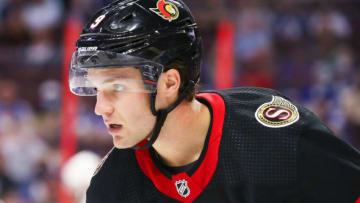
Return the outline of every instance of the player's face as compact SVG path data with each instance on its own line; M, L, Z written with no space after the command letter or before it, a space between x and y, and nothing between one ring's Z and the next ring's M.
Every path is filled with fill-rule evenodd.
M150 94L146 90L143 84L140 71L134 68L115 68L113 69L98 69L90 70L88 77L91 82L97 89L97 100L95 108L95 113L103 118L104 122L107 127L108 131L112 136L115 147L120 148L130 148L149 136L155 124L156 117L152 115L150 108L149 99Z

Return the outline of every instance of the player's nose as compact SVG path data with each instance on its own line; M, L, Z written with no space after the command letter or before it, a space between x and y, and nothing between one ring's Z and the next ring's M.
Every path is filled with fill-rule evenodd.
M94 111L95 113L96 114L100 116L107 116L113 113L114 109L114 108L111 103L111 102L105 93L99 91L96 98L96 103Z

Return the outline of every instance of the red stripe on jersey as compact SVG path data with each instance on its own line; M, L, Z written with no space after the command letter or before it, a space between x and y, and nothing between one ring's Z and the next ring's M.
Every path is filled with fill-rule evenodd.
M203 160L199 167L190 177L185 173L180 173L172 176L172 179L167 178L156 166L151 157L149 150L135 150L135 154L139 165L144 174L150 179L158 190L169 197L184 202L191 202L196 199L209 183L216 169L218 160L218 151L222 135L222 131L225 114L225 103L221 96L213 93L202 93L197 95L197 98L201 98L207 100L211 105L213 112L213 120L211 133L207 151ZM186 197L180 196L176 188L176 181L180 181L186 179L188 188L190 189L190 194Z
M360 198L355 202L356 203L360 203Z

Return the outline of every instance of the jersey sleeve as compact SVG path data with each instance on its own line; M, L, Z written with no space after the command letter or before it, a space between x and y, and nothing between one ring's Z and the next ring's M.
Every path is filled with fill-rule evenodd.
M299 202L328 202L355 203L360 197L360 152L338 137L325 126L314 114L306 110L303 113L304 124L302 133L298 145L297 157L299 185L303 200Z

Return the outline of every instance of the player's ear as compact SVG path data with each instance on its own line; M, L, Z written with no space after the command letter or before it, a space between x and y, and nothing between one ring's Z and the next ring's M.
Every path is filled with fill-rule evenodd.
M177 95L180 87L181 78L179 73L178 71L174 69L171 69L165 72L165 91L170 94L172 95L173 94Z
M164 106L167 106L172 103L176 100L178 96L178 92L180 87L181 79L180 75L178 71L174 69L170 69L165 72L162 73L158 81L157 92L157 101L160 108Z

